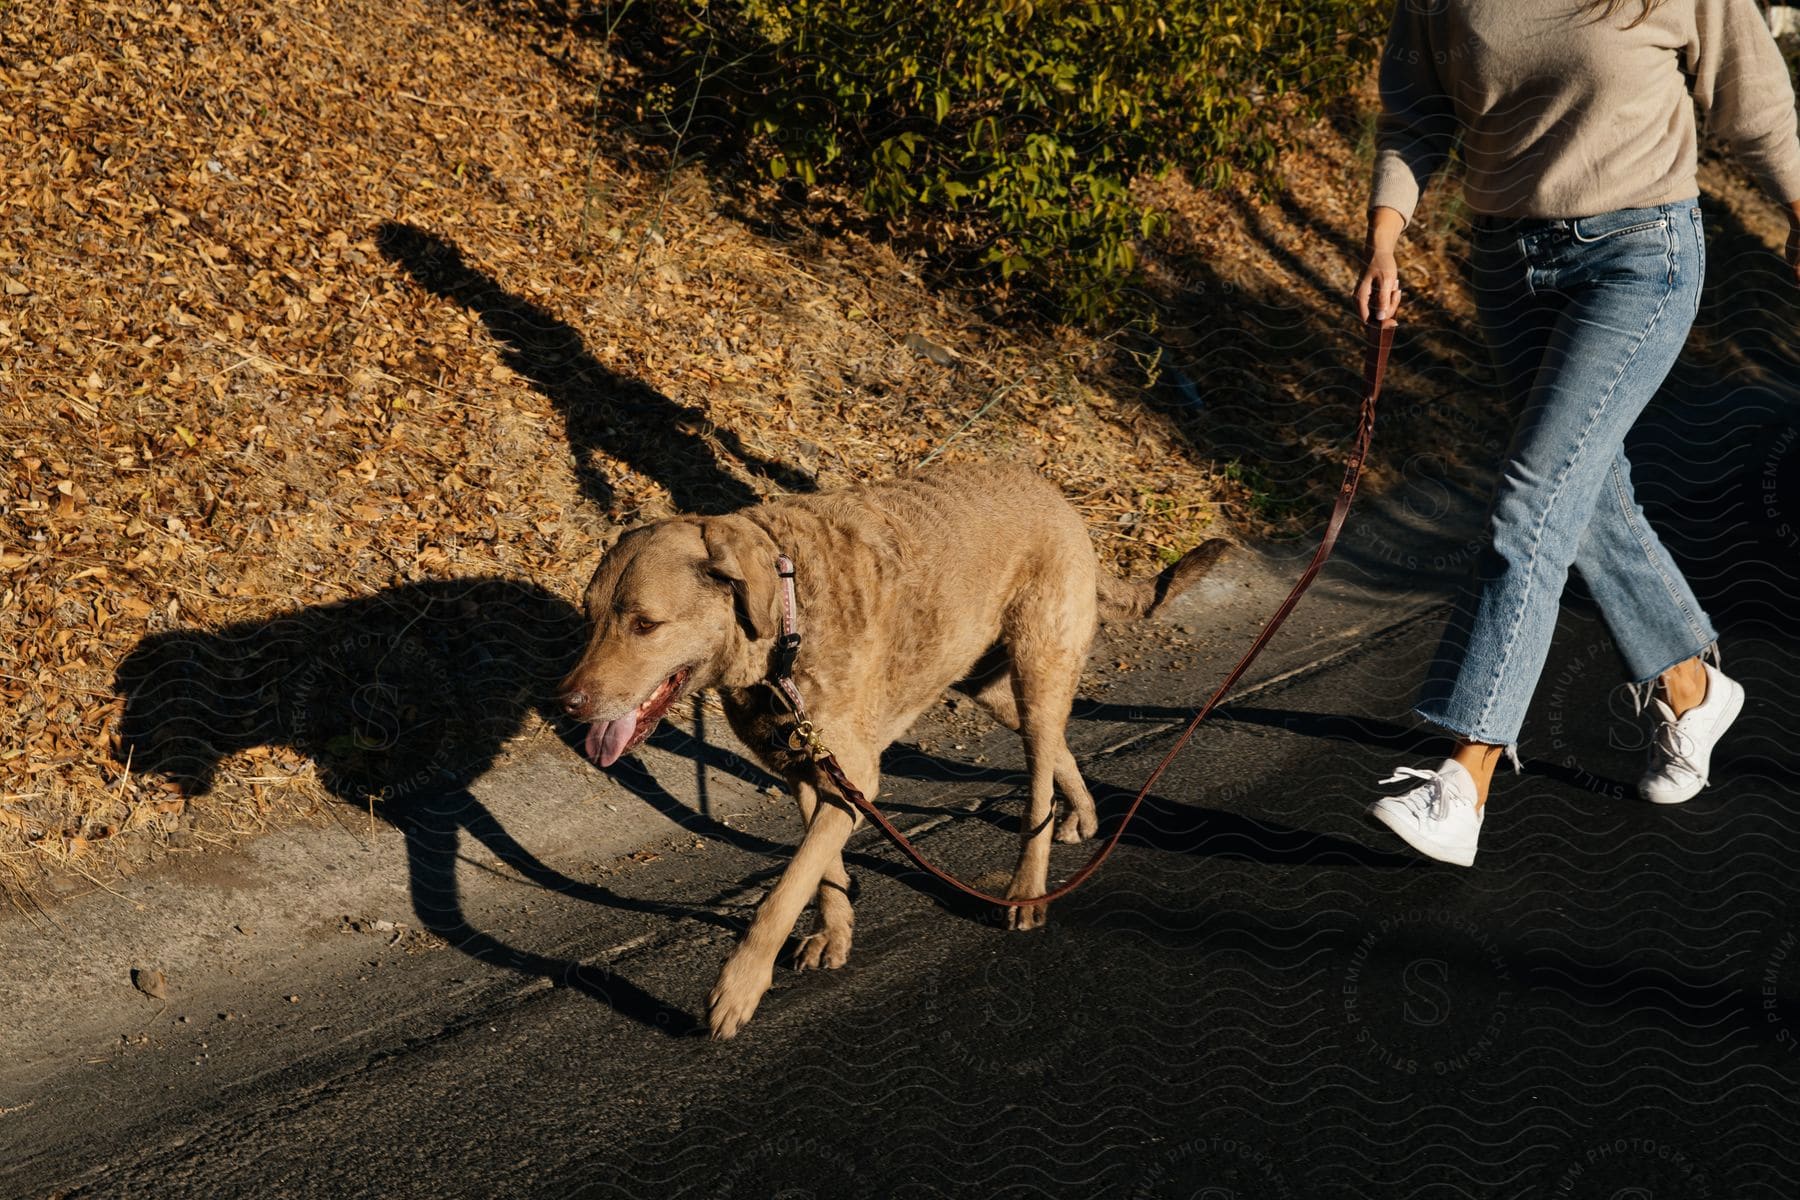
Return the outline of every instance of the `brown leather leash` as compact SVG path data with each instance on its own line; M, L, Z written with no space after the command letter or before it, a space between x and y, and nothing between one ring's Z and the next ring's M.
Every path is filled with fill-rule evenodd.
M984 893L931 863L848 778L835 756L825 749L809 719L789 674L798 642L793 593L794 564L783 555L778 566L787 590L784 611L784 633L778 658L776 688L800 722L789 740L792 749L808 751L846 801L872 821L913 862L939 880L975 899L1005 907L1043 905L1074 890L1093 874L1109 856L1150 791L1199 726L1246 671L1297 604L1331 554L1347 516L1372 440L1375 411L1397 324L1392 318L1369 324L1364 370L1365 387L1356 435L1340 488L1324 533L1310 564L1239 661L1150 774L1106 842L1067 882L1038 897L1006 898Z

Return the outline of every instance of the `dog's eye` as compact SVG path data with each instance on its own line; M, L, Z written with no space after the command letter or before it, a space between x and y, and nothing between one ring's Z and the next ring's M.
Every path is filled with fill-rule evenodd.
M631 627L634 634L646 635L661 627L663 623L639 616L633 619Z

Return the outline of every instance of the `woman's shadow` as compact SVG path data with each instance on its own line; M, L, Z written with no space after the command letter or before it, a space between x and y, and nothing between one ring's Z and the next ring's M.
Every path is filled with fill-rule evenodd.
M376 242L383 255L400 266L419 286L476 314L501 348L505 363L551 400L562 415L582 494L605 510L611 507L615 494L595 456L601 452L666 486L676 509L691 513L724 513L752 504L759 499L751 486L725 469L713 447L714 441L752 475L770 480L789 492L814 492L817 483L805 473L751 452L734 432L711 425L703 411L678 404L643 382L614 372L588 352L578 331L541 307L506 291L490 276L468 265L455 245L440 236L407 224L388 222L378 228Z
M179 783L189 797L208 793L224 757L254 746L288 746L314 760L318 777L336 797L385 819L405 836L411 900L421 926L474 958L581 990L636 1021L674 1035L696 1029L692 1016L609 971L512 947L473 925L464 910L456 872L465 833L499 860L541 886L605 907L731 924L709 910L629 897L569 878L529 853L469 790L533 712L557 719L547 702L581 642L583 619L569 604L541 588L512 579L478 578L407 585L361 599L298 610L213 631L186 630L150 635L137 645L116 671L115 687L124 702L117 756L134 770L154 772Z

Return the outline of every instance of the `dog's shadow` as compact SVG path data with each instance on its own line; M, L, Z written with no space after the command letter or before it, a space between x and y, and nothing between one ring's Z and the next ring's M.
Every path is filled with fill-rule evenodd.
M694 1017L615 974L510 946L474 925L465 912L456 874L465 833L500 861L539 886L610 908L727 923L709 910L628 897L568 877L535 857L468 789L534 711L556 720L547 700L572 661L584 629L580 613L552 593L514 579L479 578L406 585L363 599L307 608L211 631L184 630L150 635L119 666L114 684L123 701L117 755L133 769L163 775L195 798L211 791L224 757L257 746L287 746L313 759L318 777L335 796L390 823L404 835L412 905L422 927L477 959L580 989L633 1020L677 1036L696 1029Z

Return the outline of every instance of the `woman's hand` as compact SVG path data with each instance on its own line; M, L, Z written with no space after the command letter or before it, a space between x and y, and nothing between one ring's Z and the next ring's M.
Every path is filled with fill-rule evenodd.
M1398 210L1378 206L1370 211L1365 250L1366 265L1355 292L1358 313L1363 321L1388 319L1397 315L1401 298L1395 252L1400 233L1406 222Z

